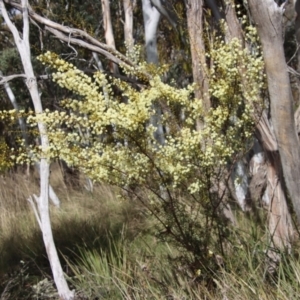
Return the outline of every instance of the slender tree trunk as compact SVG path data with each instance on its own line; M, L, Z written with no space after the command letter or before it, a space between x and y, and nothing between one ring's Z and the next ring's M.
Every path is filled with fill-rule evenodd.
M105 36L106 44L112 48L112 49L116 49L114 36L113 31L112 23L111 18L110 8L110 4L109 0L101 0L103 16L103 24L105 32ZM110 71L113 73L119 73L118 65L112 62L111 63Z
M227 26L227 31L226 33L228 41L232 40L234 38L238 38L242 44L243 47L244 45L244 39L243 37L241 25L237 17L235 8L234 3L233 1L224 1L225 10L224 17L226 21Z
M125 19L124 26L124 33L125 41L129 51L132 51L132 48L134 44L133 31L133 1L131 0L123 0L123 6Z
M285 182L297 216L298 222L300 222L300 153L298 137L296 132L293 109L293 101L289 77L286 64L283 45L282 24L282 16L284 8L278 6L274 0L266 0L262 1L256 0L250 0L248 1L252 17L257 27L258 32L262 45L263 52L267 77L271 111L272 122L280 156Z
M200 100L201 99L203 103L204 112L208 112L211 106L210 99L208 91L209 87L207 72L205 52L205 48L203 36L203 0L187 0L187 14L188 30L190 42L190 46L192 61L193 79L196 84L195 93L195 97ZM197 127L200 131L203 125L198 120Z
M152 5L150 0L142 0L142 5L144 22L145 38L146 50L147 62L153 64L158 65L159 61L157 46L157 31L160 19L160 14L158 10ZM160 145L162 145L165 143L164 136L163 127L161 123L161 118L162 112L161 108L159 104L154 105L155 114L151 119L151 123L156 129L154 136Z
M152 63L156 65L158 64L157 38L157 32L158 26L160 19L160 14L158 10L153 6L152 5L150 0L142 0L143 15L144 21L145 39L146 49L147 61L148 63Z
M34 208L42 232L44 242L53 274L54 280L59 294L62 299L67 300L74 298L74 293L70 291L66 281L64 275L57 253L53 238L49 212L49 163L47 157L42 157L40 161L40 197L34 196L34 198L37 204L37 210ZM29 28L28 5L28 0L22 0L23 26L23 36L21 37L17 29L10 19L5 6L3 0L0 0L0 6L2 15L6 23L13 35L22 63L26 77L26 83L33 102L36 114L39 114L43 112L42 106L38 90L36 78L34 74L31 61L31 57L29 39ZM40 122L39 121L38 126L41 142L42 151L46 154L49 144L48 140L47 129L44 123ZM31 197L30 200L31 204L35 207L35 206Z

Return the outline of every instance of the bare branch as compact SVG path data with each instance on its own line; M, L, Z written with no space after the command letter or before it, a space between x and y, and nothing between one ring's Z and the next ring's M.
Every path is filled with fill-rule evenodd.
M46 26L45 29L50 32L59 39L65 42L83 47L97 53L104 55L109 59L114 62L118 64L120 64L124 63L123 60L122 60L103 49L97 46L93 45L90 44L86 42L76 38L73 38L64 34L60 31L56 29Z
M55 29L64 33L71 37L81 38L74 41L81 41L80 39L85 39L87 41L80 44L78 43L76 44L83 47L87 47L88 44L91 47L95 46L99 48L96 52L100 53L105 56L109 59L119 64L124 63L133 67L134 63L124 55L111 47L99 41L91 36L83 30L77 29L62 25L41 16L36 13L29 6L28 10L29 16L36 21L46 26L46 30L50 31L49 29ZM9 0L5 0L6 3L8 3L15 8L22 11L22 6L15 2ZM70 44L72 41L70 39ZM66 41L69 42L69 39ZM101 50L100 52L99 47ZM3 0L0 1L3 2ZM90 49L92 48L87 48Z
M0 75L0 85L6 84L8 82L16 78L26 78L26 75L24 74L17 74L13 75L5 76Z

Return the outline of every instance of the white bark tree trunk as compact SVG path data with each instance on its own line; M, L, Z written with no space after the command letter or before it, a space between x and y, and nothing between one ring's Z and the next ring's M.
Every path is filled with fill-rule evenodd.
M156 65L159 63L158 57L157 44L157 31L160 19L160 14L158 10L153 6L152 5L150 0L142 0L143 15L144 21L145 38L146 50L147 61L148 63L152 63Z
M103 25L105 32L105 36L106 44L111 47L111 48L116 49L114 36L113 31L112 23L111 21L110 4L109 0L101 0L103 16ZM113 73L119 73L118 65L112 62L111 62L110 71Z
M251 14L256 25L262 45L270 99L271 114L274 131L278 146L283 173L286 185L296 213L299 224L300 221L300 153L298 137L296 132L293 109L293 99L291 91L291 87L285 58L283 44L282 17L284 10L283 6L278 6L274 0L250 0L248 1Z
M132 48L134 44L133 31L133 1L131 0L123 0L123 6L125 19L124 26L124 33L125 41L129 51L132 51Z
M49 212L49 163L47 157L42 157L40 163L40 197L34 196L37 203L37 211L36 215L42 232L44 242L53 274L54 280L59 294L62 299L67 300L74 298L74 292L70 291L63 272L56 249L53 238ZM29 31L28 2L27 0L22 0L23 28L23 36L21 37L16 27L11 21L9 17L3 0L0 0L1 13L6 23L13 35L22 63L26 77L26 83L33 102L36 114L42 113L43 111L36 80L31 61L31 56L29 40ZM39 121L38 126L41 142L42 151L46 153L49 145L46 125ZM31 197L30 202L35 207Z
M146 52L147 62L153 64L158 65L159 61L157 46L157 31L160 19L160 14L158 10L152 5L150 0L142 0L142 5L144 22L145 40ZM155 111L155 115L151 119L151 124L157 128L154 134L155 139L157 140L160 145L164 145L165 141L164 136L163 127L161 123L161 116L162 112L161 108L157 103L154 106Z

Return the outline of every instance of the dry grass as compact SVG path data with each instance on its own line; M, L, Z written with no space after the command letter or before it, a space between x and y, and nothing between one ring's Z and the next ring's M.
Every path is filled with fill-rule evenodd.
M248 220L243 216L239 234L240 245L231 245L235 255L224 258L224 267L216 271L210 286L195 275L184 272L179 257L186 254L177 251L170 245L158 241L148 230L154 223L138 203L121 200L117 197L118 191L106 186L96 185L92 194L83 188L84 182L80 179L76 186L68 187L63 183L63 174L57 165L52 170L51 179L52 185L62 201L61 209L51 208L51 216L55 241L60 254L66 274L70 276L74 288L86 299L95 299L101 295L103 299L174 299L218 299L222 300L255 299L297 299L300 292L300 265L297 258L284 256L277 273L267 277L265 272L264 257L265 245L260 241L264 233L254 220ZM0 177L0 300L9 299L48 299L34 293L32 287L43 279L49 279L51 289L51 273L38 226L30 206L26 200L32 193L38 193L38 185L34 174L29 179L20 171Z
M112 236L117 240L124 235L124 230L126 226L126 238L133 239L142 227L144 216L140 207L120 200L116 197L117 192L106 186L95 186L93 193L88 192L81 183L74 187L66 186L63 182L63 175L57 164L53 169L51 175L51 182L61 201L61 209L51 207L51 219L53 227L54 237L58 250L62 255L71 259L79 254L79 247L86 247L90 249L106 249L109 244L108 240ZM34 193L38 194L39 190L35 174L29 178L20 171L0 177L0 281L7 281L18 274L24 265L28 266L27 275L36 281L43 277L51 274L38 225L27 198Z

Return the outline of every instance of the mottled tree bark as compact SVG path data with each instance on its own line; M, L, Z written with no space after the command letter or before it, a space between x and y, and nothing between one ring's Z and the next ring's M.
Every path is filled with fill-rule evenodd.
M256 153L255 151L250 163L256 165L249 170L251 174L250 187L248 194L252 201L260 198L268 207L268 226L271 239L271 243L273 247L282 248L291 246L291 242L293 229L290 213L288 209L285 192L280 159L278 153L278 146L274 134L265 111L263 114L255 116L257 124L257 131L260 143L263 147L264 153ZM226 33L227 39L238 38L243 45L244 41L241 25L238 20L235 9L231 3L226 3L225 18L228 29ZM241 196L249 202L245 188ZM243 86L248 89L247 82L243 82ZM248 71L240 68L241 74ZM261 193L266 188L263 196ZM259 193L259 195L254 193L254 191ZM245 173L243 177L247 178Z
M274 0L248 0L251 14L257 28L262 45L270 99L271 116L281 162L285 182L297 216L298 222L300 222L300 153L298 137L296 132L293 109L293 100L290 82L286 64L283 45L282 22L283 7L279 7Z
M291 247L291 242L293 238L293 226L289 210L287 205L287 201L283 184L284 183L280 157L278 150L278 146L273 132L269 124L266 113L263 113L261 120L258 124L257 128L259 141L265 151L264 150L266 169L266 173L267 187L262 200L268 207L268 213L269 233L271 237L271 245L282 249ZM272 258L275 259L275 254L272 252ZM255 176L255 169L254 174Z

